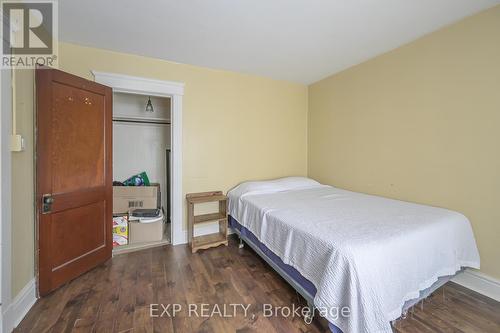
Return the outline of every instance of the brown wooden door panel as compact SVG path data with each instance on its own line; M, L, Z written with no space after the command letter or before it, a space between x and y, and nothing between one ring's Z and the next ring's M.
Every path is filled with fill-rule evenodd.
M52 206L52 213L56 213L68 209L70 209L90 204L97 201L101 201L106 200L106 187L99 187L97 188L93 188L82 190L77 192L63 193L57 193L53 194L54 202Z
M58 70L43 68L37 68L36 73L37 120L37 198L39 262L39 290L41 295L45 295L59 286L98 265L111 257L112 244L112 92L110 88ZM42 210L42 197L48 193L53 201L51 212L44 214Z
M52 138L53 142L52 151L52 187L53 193L63 193L91 187L104 186L105 161L104 156L104 127L106 114L102 112L104 108L104 96L59 83L54 81L53 87ZM86 149L73 149L80 146Z
M75 259L106 246L106 240L105 238L107 231L102 222L105 217L105 202L100 201L88 205L67 210L57 213L52 213L51 230L50 236L53 241L50 255L52 260L52 270L55 271ZM58 249L65 249L63 252Z

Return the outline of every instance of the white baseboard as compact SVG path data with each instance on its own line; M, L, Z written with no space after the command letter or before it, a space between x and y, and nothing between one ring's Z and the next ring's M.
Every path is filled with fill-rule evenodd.
M482 273L478 271L468 269L453 278L452 281L474 291L500 302L500 281L493 278Z
M195 227L195 236L201 236L209 234L216 233L219 231L219 227L218 223L206 223L208 224L199 225ZM184 244L188 243L188 232L187 230L183 230L183 237L180 243L177 244ZM228 235L235 233L233 229L228 227Z
M15 327L17 327L22 320L31 308L36 302L36 281L34 277L32 280L28 282L10 304L8 305L6 310L3 315L3 332L8 333L12 332Z

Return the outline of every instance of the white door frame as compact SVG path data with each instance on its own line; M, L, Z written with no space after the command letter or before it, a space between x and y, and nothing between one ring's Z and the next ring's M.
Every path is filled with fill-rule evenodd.
M185 243L185 238L182 230L183 220L182 179L182 101L184 93L184 83L174 82L110 73L96 71L92 71L96 82L111 87L114 92L137 94L152 96L167 97L171 98L171 149L172 153L171 188L171 196L170 201L172 209L172 244L175 245Z
M11 279L11 195L11 162L10 139L12 120L12 105L11 70L7 69L1 69L0 92L1 101L0 118L0 149L1 153L0 172L0 226L0 281L0 332L8 332L11 328L7 313L12 301L11 288L12 290Z

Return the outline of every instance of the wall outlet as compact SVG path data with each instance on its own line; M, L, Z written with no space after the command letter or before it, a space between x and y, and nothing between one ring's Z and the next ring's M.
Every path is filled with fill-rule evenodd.
M10 150L13 152L20 152L25 150L25 141L22 135L16 134L18 135L12 135L11 138L11 143Z

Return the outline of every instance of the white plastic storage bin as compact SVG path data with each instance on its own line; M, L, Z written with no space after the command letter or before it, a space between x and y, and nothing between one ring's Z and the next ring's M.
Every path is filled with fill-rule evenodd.
M163 239L164 231L164 218L163 214L156 218L151 218L145 219L143 218L139 219L131 217L129 224L129 244L161 241Z

